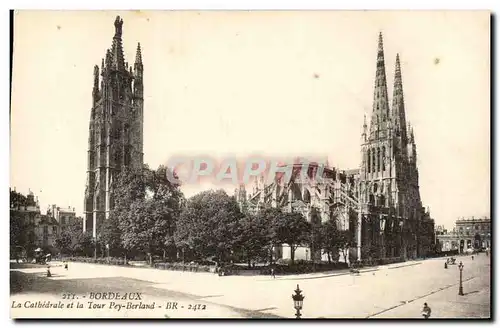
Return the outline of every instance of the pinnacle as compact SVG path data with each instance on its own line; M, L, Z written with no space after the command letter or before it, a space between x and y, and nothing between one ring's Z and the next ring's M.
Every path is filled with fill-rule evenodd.
M142 56L140 42L139 42L137 47L136 56L135 62L138 63L142 63Z
M383 37L382 32L379 33L378 46L378 50L379 52L383 52Z

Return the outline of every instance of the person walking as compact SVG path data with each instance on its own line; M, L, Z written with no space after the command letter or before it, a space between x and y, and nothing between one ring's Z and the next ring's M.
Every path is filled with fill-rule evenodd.
M424 302L424 306L422 310L422 314L424 318L424 319L428 319L431 315L431 309L426 302L425 304Z
M271 274L273 278L274 280L275 278L275 269L273 268L271 268Z

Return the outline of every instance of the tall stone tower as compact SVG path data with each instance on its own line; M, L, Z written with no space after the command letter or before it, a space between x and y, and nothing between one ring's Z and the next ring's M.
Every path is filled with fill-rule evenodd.
M103 220L107 219L113 204L113 178L124 167L141 170L143 165L143 66L140 43L137 47L135 62L132 69L124 59L122 44L122 32L123 20L118 16L114 22L115 32L111 48L107 50L105 56L102 60L100 72L98 66L94 66L94 82L92 96L92 106L89 127L88 152L88 162L84 209L84 231L92 231L95 238Z
M378 250L378 254L370 254L376 257L417 256L408 252L416 251L416 224L421 207L418 183L418 171L416 165L416 152L413 134L406 131L406 123L400 60L397 54L395 71L392 110L389 106L382 34L379 34L373 106L369 132L365 121L363 126L362 141L362 162L360 172L360 201L362 205L363 224L362 231L362 243L365 247L364 252L373 252L373 248Z

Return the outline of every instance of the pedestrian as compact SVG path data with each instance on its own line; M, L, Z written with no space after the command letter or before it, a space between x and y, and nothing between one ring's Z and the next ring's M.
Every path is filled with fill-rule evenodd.
M446 270L448 267L448 265L446 261L445 260L444 267Z
M472 254L472 260L474 260L474 256Z
M67 271L68 269L68 263L66 262L64 262L64 267Z
M274 268L271 268L271 274L273 278L274 280L275 278L275 272Z
M50 266L51 265L47 265L47 277L51 277Z
M431 315L431 309L426 302L425 304L424 302L424 306L422 310L422 314L424 318L424 319L428 319Z

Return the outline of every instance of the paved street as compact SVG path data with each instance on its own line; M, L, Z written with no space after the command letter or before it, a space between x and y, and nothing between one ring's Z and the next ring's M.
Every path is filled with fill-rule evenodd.
M45 268L30 268L11 270L11 280L24 281L29 278L29 287L20 292L13 286L11 300L22 301L35 298L58 301L63 293L74 293L87 303L90 292L143 292L142 300L145 304L154 302L163 307L152 310L117 310L103 309L99 310L79 309L75 311L55 309L11 309L11 316L52 316L56 313L71 317L162 317L166 315L171 318L188 317L229 317L234 318L257 317L280 317L291 318L295 312L291 296L298 283L305 296L303 318L421 318L422 303L427 302L432 309L432 318L490 318L490 258L481 253L471 260L470 256L457 257L457 261L463 261L464 296L458 296L459 270L455 264L444 270L444 259L432 259L424 261L400 263L367 270L358 276L325 274L315 274L277 277L273 279L266 276L234 276L220 277L214 274L165 271L143 268L116 267L101 265L71 263L68 272L59 266L52 269L54 277L44 278ZM174 310L164 309L169 301L175 301L185 307ZM188 310L190 304L204 304L206 309Z

